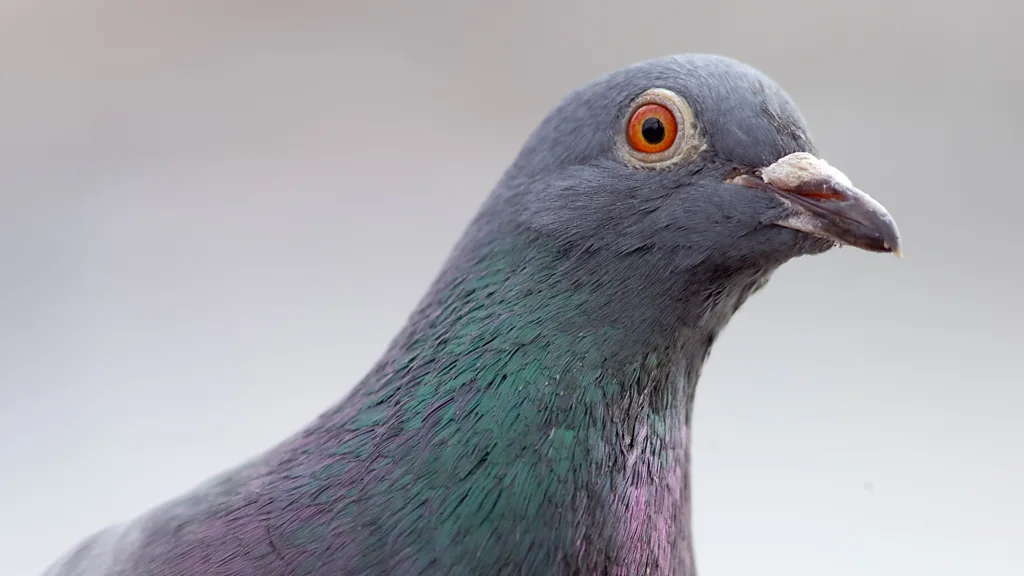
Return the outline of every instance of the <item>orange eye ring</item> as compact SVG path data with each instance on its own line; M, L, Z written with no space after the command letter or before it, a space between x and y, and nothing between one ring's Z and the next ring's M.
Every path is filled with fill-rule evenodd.
M668 150L675 143L678 133L677 121L672 111L666 106L656 103L649 103L639 107L632 116L627 127L627 140L630 146L636 151L647 154L656 154Z

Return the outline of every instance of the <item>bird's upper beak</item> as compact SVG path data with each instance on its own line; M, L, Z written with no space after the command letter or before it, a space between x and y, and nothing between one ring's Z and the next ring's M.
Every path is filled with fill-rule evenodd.
M900 236L896 223L884 207L868 195L855 187L843 173L811 154L801 152L787 155L768 167L758 170L753 174L744 174L730 179L731 183L764 190L775 194L795 209L794 213L776 224L827 238L840 243L871 251L901 254Z

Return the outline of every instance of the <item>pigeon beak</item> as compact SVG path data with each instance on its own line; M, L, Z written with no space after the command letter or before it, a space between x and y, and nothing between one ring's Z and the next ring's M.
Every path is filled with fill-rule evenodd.
M891 253L901 257L900 233L894 220L883 206L868 195L855 187L843 173L811 154L801 152L788 155L768 167L755 171L754 175L745 174L729 179L730 183L763 190L775 194L794 209L794 213L774 223L779 225L830 239L837 242L870 251Z

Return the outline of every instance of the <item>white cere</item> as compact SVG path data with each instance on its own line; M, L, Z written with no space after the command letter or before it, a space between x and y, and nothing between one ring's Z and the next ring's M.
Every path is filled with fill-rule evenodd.
M843 184L852 187L852 183L846 175L836 168L829 165L826 161L806 152L797 152L788 155L762 170L761 176L764 181L782 189L795 189L801 184L809 182L816 182L824 180Z

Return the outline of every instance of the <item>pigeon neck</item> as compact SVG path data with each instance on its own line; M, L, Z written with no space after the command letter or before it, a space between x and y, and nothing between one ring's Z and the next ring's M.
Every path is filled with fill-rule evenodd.
M601 255L568 256L522 241L512 244L483 244L457 252L381 363L328 418L348 431L389 421L388 441L375 450L407 476L425 479L430 491L477 496L448 517L460 539L449 543L454 553L477 554L480 546L492 551L491 566L531 554L573 572L623 574L692 574L689 492L689 423L696 381L718 331L749 291L707 282L696 273L660 278L641 256L614 263L600 261ZM494 541L474 541L478 534L457 527L499 525L517 537L496 547Z
M669 273L663 271L664 255L638 252L614 255L558 252L536 238L515 237L498 242L477 242L458 249L399 337L393 342L387 358L392 368L397 358L432 354L459 363L484 355L510 354L509 360L531 358L538 363L535 380L559 377L560 381L549 383L549 392L566 392L576 385L590 387L591 381L603 383L601 401L612 404L644 398L643 411L677 413L688 421L695 387L704 363L717 336L748 296L766 283L772 270L708 264L693 258L694 264ZM599 370L586 377L561 380L571 374L580 376L582 369ZM575 364L559 365L552 360L575 358Z

